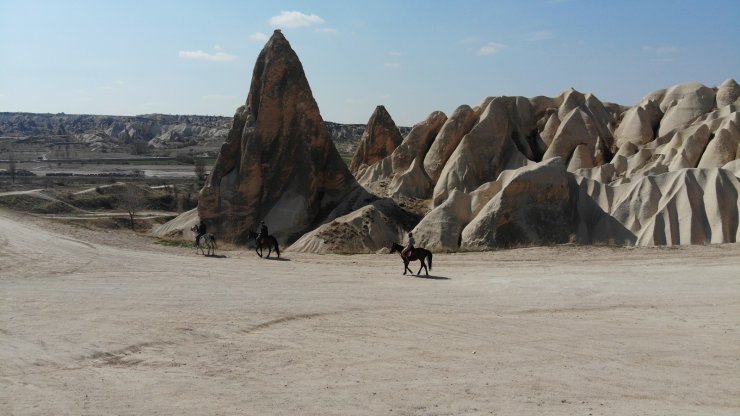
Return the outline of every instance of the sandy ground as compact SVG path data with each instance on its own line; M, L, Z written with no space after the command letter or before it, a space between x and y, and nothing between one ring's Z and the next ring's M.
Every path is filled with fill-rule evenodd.
M189 249L161 246L142 236L94 232L0 212L0 415L451 415L482 414L511 415L740 415L740 245L650 249L568 246L434 256L433 278L403 277L400 261L395 255L325 256L284 253L284 261L261 260L248 251L220 251L215 259L197 256Z

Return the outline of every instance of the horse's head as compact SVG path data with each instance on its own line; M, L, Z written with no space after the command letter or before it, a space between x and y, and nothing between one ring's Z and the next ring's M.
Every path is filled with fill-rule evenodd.
M190 229L192 232L196 232L198 231L198 227L197 225L193 225Z
M396 252L401 253L404 247L397 243L393 243L391 247L390 248L390 253L392 253Z

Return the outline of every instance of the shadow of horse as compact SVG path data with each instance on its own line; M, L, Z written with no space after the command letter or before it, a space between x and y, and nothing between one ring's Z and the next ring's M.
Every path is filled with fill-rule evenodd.
M427 275L417 275L417 277L421 279L438 280L451 280L451 278L443 276Z
M285 262L287 262L292 261L288 258L286 258L280 257L274 258L266 257L265 260L276 261Z
M205 257L219 259L227 258L227 256L226 255L222 255L210 254L211 255L206 254Z

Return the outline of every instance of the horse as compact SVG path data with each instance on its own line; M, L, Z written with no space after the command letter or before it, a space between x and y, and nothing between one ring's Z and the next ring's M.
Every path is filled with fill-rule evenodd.
M268 253L266 258L269 258L272 251L275 251L279 260L280 256L280 252L278 243L275 237L271 235L264 237L259 242L257 238L258 234L255 232L250 230L248 233L247 240L254 239L256 243L255 251L261 259L263 256L263 246L268 249Z
M403 274L406 275L406 272L413 273L411 269L408 267L410 262L418 260L422 264L416 275L418 276L423 268L425 271L427 276L429 275L428 271L432 269L432 255L431 251L421 248L414 247L409 255L405 257L402 253L404 248L405 247L395 242L390 249L390 253L398 252L404 263L404 270ZM426 258L428 261L428 269L425 263Z
M211 256L215 255L215 249L217 248L215 236L210 233L206 233L201 236L197 240L195 245L195 249L196 255L199 249L203 255L207 256ZM195 236L198 234L198 229L197 224L191 228L191 230ZM202 250L205 245L206 251Z

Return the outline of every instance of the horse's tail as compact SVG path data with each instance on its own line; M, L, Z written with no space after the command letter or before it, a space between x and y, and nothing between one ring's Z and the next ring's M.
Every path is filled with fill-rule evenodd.
M429 251L429 262L428 260L429 266L430 271L432 268L432 253L433 252Z
M276 238L273 238L275 251L276 251L278 258L280 257L280 253L279 246L278 242Z

